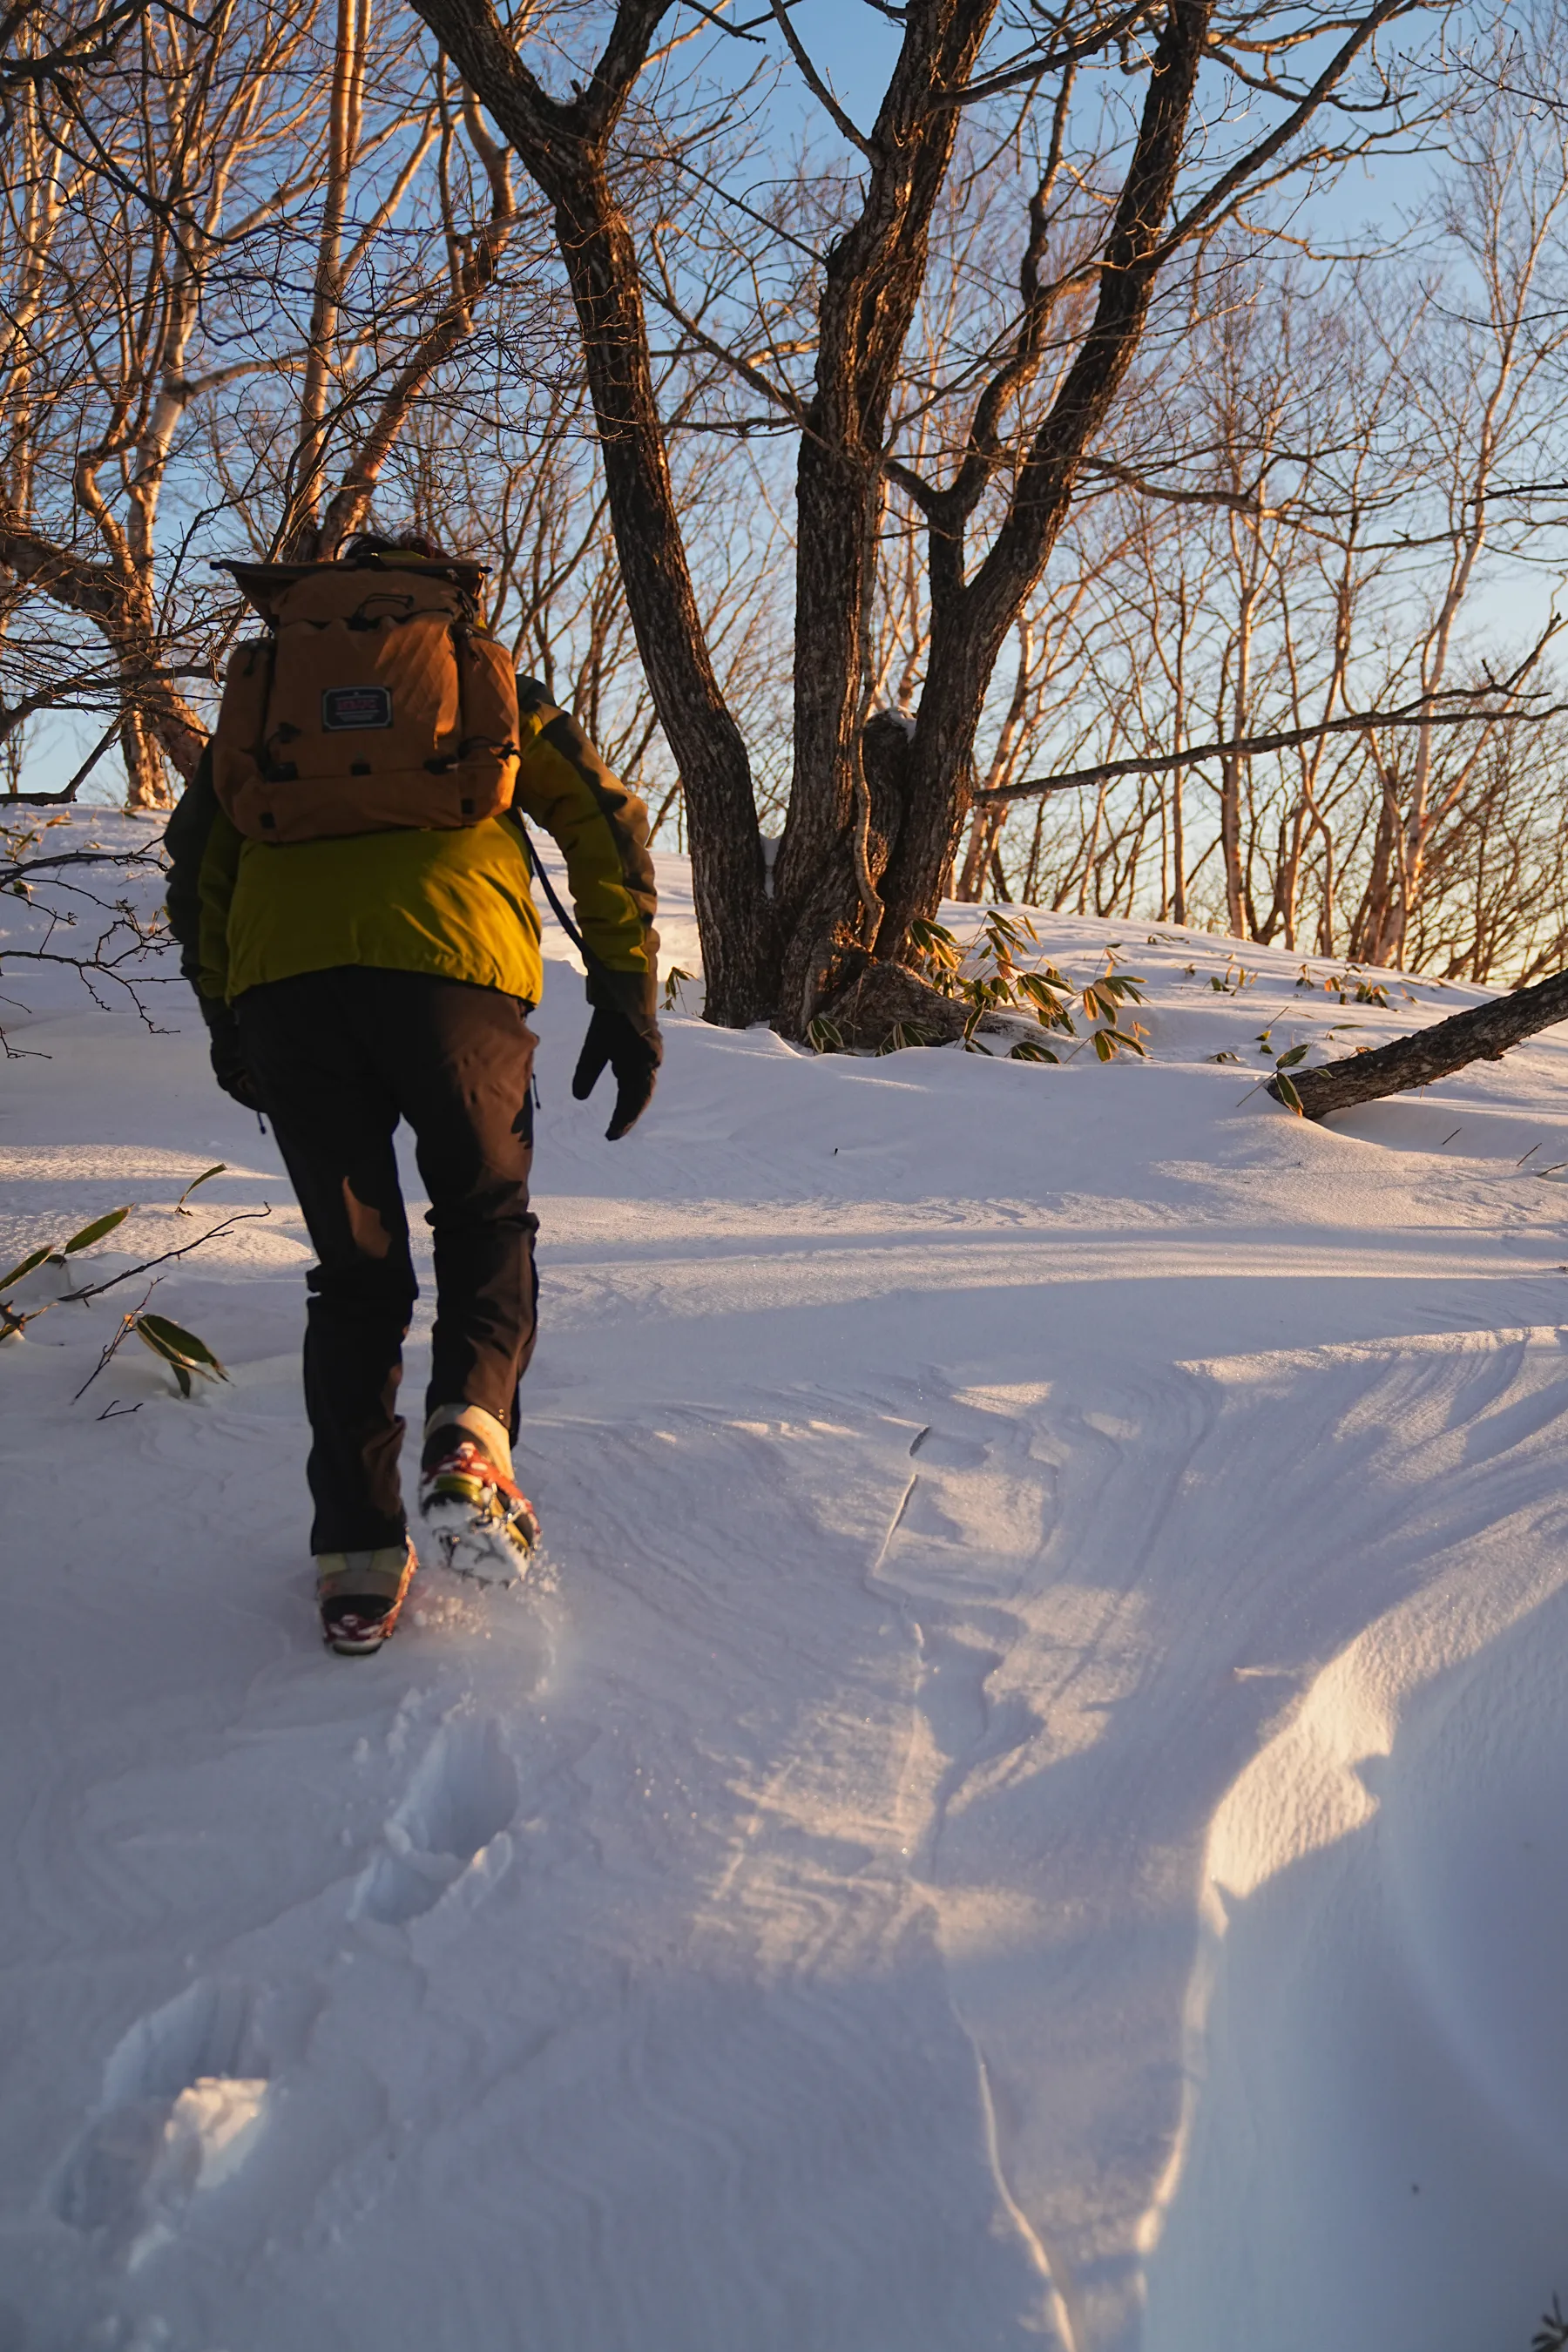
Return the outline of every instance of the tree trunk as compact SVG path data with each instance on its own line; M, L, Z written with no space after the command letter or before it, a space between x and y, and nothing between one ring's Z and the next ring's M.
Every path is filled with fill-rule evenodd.
M784 949L777 1008L787 1034L802 1034L822 1002L835 990L855 950L873 947L882 910L870 856L868 795L859 739L864 621L876 583L876 523L882 510L879 467L824 443L826 436L817 424L802 437L797 473L796 616L793 787L775 873Z
M986 896L986 883L995 866L1000 835L1006 817L1006 808L983 807L974 810L971 824L971 832L954 895L964 903L977 903Z
M167 772L155 734L139 710L128 710L120 730L120 747L126 775L126 808L133 812L168 809L174 800Z
M742 1026L771 1016L777 1000L777 945L746 748L714 672L696 604L657 410L635 253L628 226L597 162L561 188L555 221L583 337L620 569L641 658L660 720L679 768L689 820L694 900L703 943L708 1015L723 1025Z
M998 0L931 0L903 14L904 36L874 127L863 145L868 170L858 212L829 249L819 294L815 385L797 455L794 777L776 880L784 940L779 1017L786 1033L798 1034L838 982L856 947L876 948L883 919L880 872L870 857L870 785L862 767L861 727L870 684L867 651L885 499L889 416L910 328L926 280L931 220L950 165L961 118L947 94L966 86L995 12ZM911 800L888 855L902 855Z
M1568 1019L1568 975L1566 971L1493 1002L1456 1014L1430 1028L1399 1038L1382 1047L1292 1075L1289 1079L1305 1116L1318 1121L1337 1110L1429 1084L1479 1059L1498 1060L1511 1047L1549 1026ZM1267 1089L1277 1099L1282 1098L1278 1078Z
M769 1018L778 1003L777 922L769 896L746 746L719 686L696 604L657 405L637 260L628 222L612 193L605 166L609 136L648 50L668 0L621 0L593 79L570 104L557 103L534 80L487 0L415 0L415 5L553 207L555 232L574 300L599 440L610 513L627 605L655 706L679 772L690 827L694 898L704 949L707 1018L730 1026Z
M1184 771L1179 768L1173 772L1171 808L1173 879L1170 917L1175 924L1184 926L1187 919L1183 786Z
M327 161L299 428L292 467L292 493L280 551L289 561L311 561L321 552L319 521L329 429L330 391L337 348L342 298L342 243L352 178L360 143L370 0L338 0L329 112Z
M974 1009L964 1001L942 995L908 968L860 956L852 960L848 977L821 1008L822 1018L830 1021L843 1046L877 1051L897 1043L937 1045L955 1043L970 1032ZM1023 1038L1039 1033L1026 1017L986 1013L973 1026L980 1032L1001 1037Z
M168 787L159 754L169 761L184 782L193 774L206 740L205 729L171 679L163 677L143 583L113 563L87 560L9 520L0 510L0 571L94 625L101 634L122 680L126 719L121 739L130 791L153 795L131 805L167 805Z
M1136 141L1108 239L1093 320L1019 468L1004 521L973 578L964 578L963 526L984 484L933 515L931 543L931 656L912 750L909 814L883 887L885 908L877 952L893 961L905 955L910 922L933 910L948 882L957 840L973 788L973 746L990 679L1004 644L1060 535L1084 456L1102 428L1142 338L1214 0L1172 0L1156 47Z

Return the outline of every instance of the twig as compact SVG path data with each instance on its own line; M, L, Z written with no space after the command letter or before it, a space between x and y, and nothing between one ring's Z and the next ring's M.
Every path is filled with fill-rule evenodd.
M93 1370L73 1396L72 1402L78 1402L112 1358L127 1335L134 1327L137 1317L142 1312L157 1284L156 1278L148 1287L137 1307L122 1315L121 1321L110 1339L106 1343Z
M189 1244L129 1268L102 1284L62 1293L59 1303L80 1303L102 1295L123 1282L155 1267L181 1259L240 1223L268 1218L271 1214L269 1203L264 1203L261 1209L235 1213Z

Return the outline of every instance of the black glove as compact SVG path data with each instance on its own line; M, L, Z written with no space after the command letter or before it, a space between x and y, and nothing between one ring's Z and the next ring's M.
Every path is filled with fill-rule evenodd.
M594 1011L572 1085L574 1098L586 1100L607 1066L612 1069L617 1087L616 1101L605 1139L617 1140L634 1126L652 1097L657 1073L662 1059L662 1043L656 1019L646 1013L634 1016L621 1008L600 1004Z
M247 1060L237 1018L228 1006L202 998L201 1008L209 1031L211 1067L218 1086L241 1106L259 1114L265 1108L259 1087Z

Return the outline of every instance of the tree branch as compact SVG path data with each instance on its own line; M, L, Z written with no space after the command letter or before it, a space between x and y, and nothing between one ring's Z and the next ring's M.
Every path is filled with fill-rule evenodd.
M1124 758L1051 777L1034 778L973 794L975 804L995 805L1011 801L1087 788L1132 776L1163 774L1217 759L1238 759L1293 749L1329 736L1391 728L1494 724L1508 719L1543 723L1568 711L1568 702L1556 702L1539 709L1503 708L1433 711L1429 697L1387 709L1352 712L1306 726L1191 746L1173 753ZM1447 689L1446 695L1479 701L1508 688L1505 682L1471 688Z

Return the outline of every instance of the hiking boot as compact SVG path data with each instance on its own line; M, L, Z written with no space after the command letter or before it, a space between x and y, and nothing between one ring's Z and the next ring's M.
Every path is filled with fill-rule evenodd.
M393 1633L417 1563L413 1544L405 1538L403 1546L319 1555L316 1561L318 1599L324 1642L340 1655L373 1654Z
M445 1563L456 1572L483 1583L510 1584L523 1577L541 1534L536 1516L512 1478L510 1444L504 1424L479 1407L462 1405L437 1409L426 1423L419 1491L419 1507L440 1548Z

